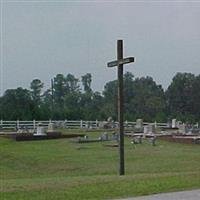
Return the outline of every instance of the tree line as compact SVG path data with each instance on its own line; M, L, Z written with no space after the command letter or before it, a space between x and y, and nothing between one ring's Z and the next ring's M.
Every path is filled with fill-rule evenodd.
M0 117L4 120L46 120L51 119L62 120L66 119L71 120L77 120L81 119L86 120L105 120L110 116L115 120L117 120L117 80L110 81L105 84L103 92L93 91L91 87L92 79L92 75L88 72L79 79L71 74L64 75L62 74L57 74L52 80L52 87L44 91L44 83L38 79L34 79L30 84L30 89L19 87L15 89L7 89L4 94L0 98ZM141 118L147 121L151 122L155 121L160 122L165 122L172 118L176 118L185 122L192 122L199 121L200 117L200 75L196 76L191 73L177 73L173 78L171 83L166 91L149 76L145 77L137 78L130 72L126 72L124 75L124 116L125 120L135 121L137 118Z

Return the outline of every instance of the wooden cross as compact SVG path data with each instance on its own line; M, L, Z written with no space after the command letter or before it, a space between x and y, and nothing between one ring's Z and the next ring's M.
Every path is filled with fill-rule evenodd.
M134 62L134 57L123 58L123 40L118 40L117 43L117 60L107 63L107 66L110 67L118 66L118 112L119 130L119 163L120 161L119 168L119 173L120 175L124 175L125 174L124 159L124 138L123 115L123 64L127 64L133 62Z

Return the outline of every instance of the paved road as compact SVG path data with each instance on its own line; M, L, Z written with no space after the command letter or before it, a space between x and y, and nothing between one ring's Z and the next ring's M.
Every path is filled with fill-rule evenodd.
M158 194L154 195L146 196L131 198L121 199L122 200L200 200L200 188L199 190L185 191L169 193Z

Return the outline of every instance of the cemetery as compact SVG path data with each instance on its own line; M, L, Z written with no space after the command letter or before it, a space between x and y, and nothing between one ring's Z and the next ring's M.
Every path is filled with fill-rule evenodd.
M194 195L200 200L200 194L196 195L200 188L200 63L198 51L200 51L200 28L199 24L200 14L199 10L200 0L186 1L167 1L163 0L155 1L93 1L87 0L79 1L62 0L58 1L42 0L33 0L29 1L19 0L0 0L0 115L0 200L123 200L128 199L159 199L174 200L169 194L179 192L180 198L175 200L195 200ZM189 198L185 197L182 192L189 192Z
M1 169L0 179L2 183L0 191L4 199L30 199L66 199L113 199L125 197L146 195L156 193L199 188L200 186L200 159L199 155L200 145L200 129L198 124L191 124L183 123L174 119L167 123L145 122L140 118L134 122L124 121L123 98L123 64L134 62L134 57L123 58L123 40L117 40L117 60L112 61L107 64L108 67L118 67L118 120L114 121L111 117L104 121L71 121L67 120L59 121L54 121L50 120L46 122L33 121L15 122L11 121L5 122L1 120L0 125L0 145L4 147L0 149Z
M67 121L47 121L43 123L39 121L35 122L27 121L28 126L20 125L20 120L18 126L15 126L16 122L9 121L9 123L1 121L0 136L11 138L16 140L16 141L35 140L55 139L62 138L71 138L76 137L75 141L80 143L95 142L107 141L112 140L118 140L117 131L119 124L113 120L110 116L106 121L71 121ZM141 119L137 119L136 122L132 122L124 121L124 135L131 138L136 143L141 143L142 138L151 138L155 137L164 140L189 144L200 144L200 129L198 124L190 125L192 124L185 124L175 119L172 119L171 123L151 123L145 122ZM71 129L84 130L85 133L67 134L62 134L60 130L67 129ZM92 131L90 130L98 130L102 134L97 138L88 138L86 133ZM109 134L105 131L112 132L113 135ZM136 142L136 140L140 140L140 142Z
M146 195L156 193L184 190L195 189L200 187L200 158L199 154L200 146L200 128L198 123L194 124L184 123L175 119L172 119L166 123L154 122L145 122L141 117L135 121L124 121L123 100L123 87L121 87L121 96L118 103L118 120L114 120L109 116L107 120L101 121L68 120L28 121L0 121L0 147L0 170L0 177L1 183L0 194L3 199L20 200L53 199L113 199L125 197ZM133 57L121 59L119 54L118 60L108 63L108 67L120 66L135 61ZM122 47L122 43L118 42L118 51ZM124 71L118 72L122 75Z

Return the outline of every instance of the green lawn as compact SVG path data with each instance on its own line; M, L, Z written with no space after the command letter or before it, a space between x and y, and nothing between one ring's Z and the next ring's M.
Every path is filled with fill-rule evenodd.
M200 188L200 145L188 145L158 141L155 147L151 146L146 140L142 145L133 146L130 142L130 138L126 138L125 142L126 176L118 176L118 148L106 147L101 143L90 143L82 144L74 143L68 139L46 140L40 141L18 142L0 137L0 199L5 200L9 199L18 200L36 200L74 199L107 199L143 195L162 192L181 190L196 188ZM89 132L90 137L98 137L101 132ZM69 132L77 132L75 129Z

